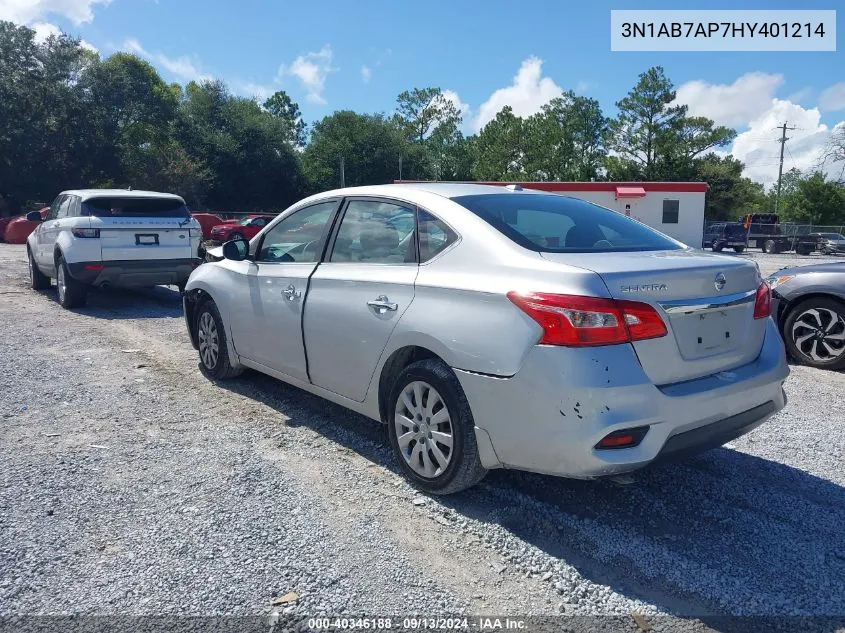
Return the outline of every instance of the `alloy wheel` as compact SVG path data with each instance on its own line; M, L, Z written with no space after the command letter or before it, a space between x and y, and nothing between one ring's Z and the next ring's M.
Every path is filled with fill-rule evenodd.
M808 309L800 314L794 321L791 334L796 347L804 355L818 362L827 363L837 361L845 352L845 318L835 311L827 308L818 307Z
M414 381L405 386L396 402L394 418L394 425L399 447L404 459L414 472L425 478L435 478L445 471L452 459L454 442L454 431L449 410L444 400L434 387L423 381Z
M59 262L57 266L58 269L57 274L57 285L59 297L61 302L64 302L67 289L67 287L64 266L62 262Z
M210 312L205 312L201 315L198 330L198 343L200 356L203 363L207 369L212 370L216 367L218 361L219 351L219 339L216 322Z

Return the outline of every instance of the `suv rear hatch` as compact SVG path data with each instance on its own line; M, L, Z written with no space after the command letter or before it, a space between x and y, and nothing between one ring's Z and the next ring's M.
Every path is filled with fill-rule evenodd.
M766 319L754 319L755 294L761 280L757 267L752 262L738 258L722 257L685 250L668 251L583 253L574 254L540 253L543 258L587 269L600 275L613 298L644 302L654 307L666 323L668 333L664 337L632 342L643 369L655 385L675 383L736 368L755 360L762 349Z
M104 196L88 199L83 204L83 214L91 216L91 228L99 229L103 261L185 259L196 257L199 237L192 235L191 229L195 228L193 220L183 200L177 197Z

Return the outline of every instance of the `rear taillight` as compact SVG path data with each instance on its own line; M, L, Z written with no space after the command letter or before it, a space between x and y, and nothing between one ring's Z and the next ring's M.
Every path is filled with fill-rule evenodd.
M667 333L665 324L654 308L647 304L638 302L591 297L537 293L520 293L513 291L507 294L507 298L538 323L544 331L539 343L543 344L569 346L591 346L615 344L660 337Z
M100 238L100 229L82 228L73 228L72 233L75 237L82 238Z
M754 319L761 319L769 317L771 314L771 289L766 281L762 281L756 292L754 312Z

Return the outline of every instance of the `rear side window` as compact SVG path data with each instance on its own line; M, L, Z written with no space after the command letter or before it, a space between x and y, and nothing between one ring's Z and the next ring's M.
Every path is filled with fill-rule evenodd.
M574 198L551 194L504 193L455 197L453 201L470 210L520 246L538 252L622 252L684 249L683 245L648 227L611 210Z
M725 231L727 235L741 237L745 235L746 229L741 225L727 225Z
M414 209L396 204L374 200L351 200L348 204L339 227L330 259L332 263L343 262L389 264L398 264L415 262L414 231L415 226Z
M146 198L110 196L89 199L82 203L83 215L102 217L146 217L189 218L190 214L185 204L181 200L172 198Z
M444 250L457 239L456 234L443 222L426 211L421 210L418 212L419 234L419 254L421 263L429 260Z

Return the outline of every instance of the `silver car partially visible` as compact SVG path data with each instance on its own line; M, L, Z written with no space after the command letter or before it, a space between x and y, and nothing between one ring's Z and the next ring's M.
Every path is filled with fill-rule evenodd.
M234 240L222 246L223 259L200 266L190 278L185 295L185 318L203 372L213 379L231 378L249 366L387 424L394 452L403 471L421 489L439 493L457 492L478 482L490 468L514 468L577 478L593 478L631 471L661 460L718 446L756 427L786 404L782 385L789 372L782 343L770 315L771 293L752 261L700 253L620 214L577 199L511 187L430 183L351 188L314 195L289 208L249 243Z

